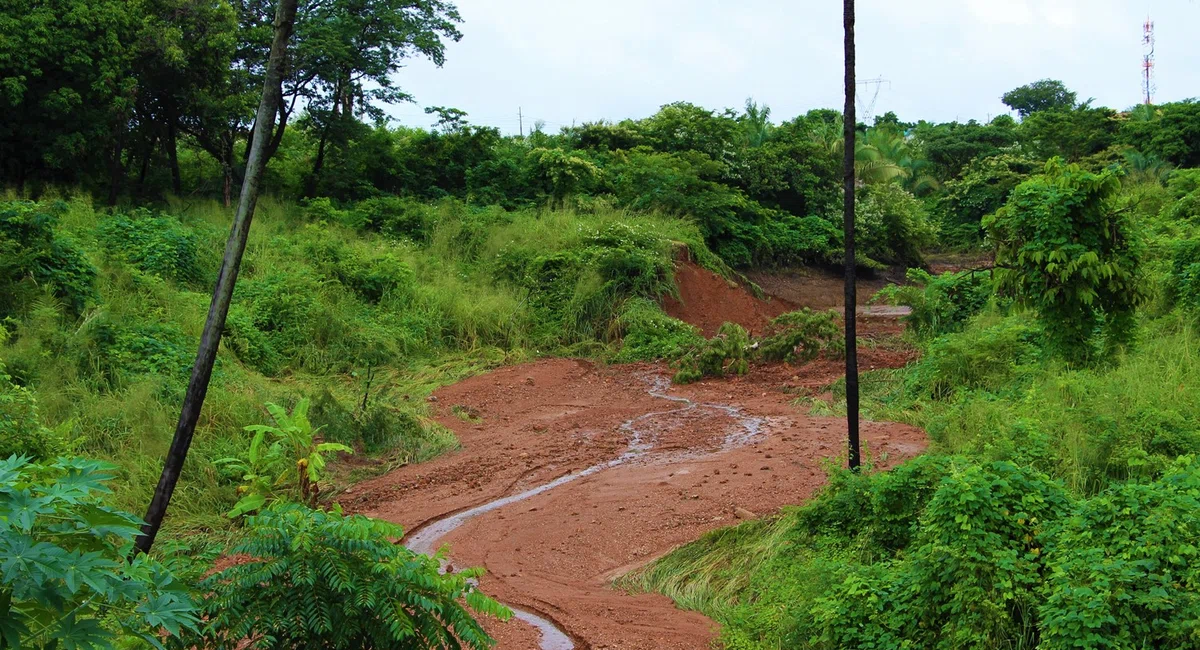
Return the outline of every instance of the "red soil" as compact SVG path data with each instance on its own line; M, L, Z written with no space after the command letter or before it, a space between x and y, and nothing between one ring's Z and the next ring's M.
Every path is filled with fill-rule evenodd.
M602 367L582 360L554 359L501 369L437 391L434 407L438 421L457 432L462 449L426 463L404 467L348 490L341 500L346 509L397 522L411 532L430 522L619 457L629 447L632 431L622 425L638 417L635 427L657 442L628 464L607 468L543 493L475 517L446 536L454 566L483 566L489 571L481 581L484 592L553 621L573 639L577 648L700 649L709 647L716 625L701 614L679 610L661 595L628 595L611 587L611 580L715 528L735 524L737 508L768 516L783 505L804 502L825 480L821 460L844 457L844 419L809 416L791 403L797 393L814 395L842 375L841 361L821 360L802 366L774 365L754 368L748 377L669 387L669 395L738 408L740 416L761 419L761 431L742 445L728 445L728 435L743 431L744 420L712 407L669 413L682 406L647 393L652 380L668 375L665 367L648 365ZM926 446L923 431L907 425L863 422L863 436L869 452L885 467L918 453ZM503 650L538 648L535 629L517 620L484 622ZM860 351L861 367L894 367L909 360L906 353L867 347ZM455 405L479 416L480 421L467 422L452 413Z
M797 307L793 303L778 298L767 300L758 299L744 288L692 262L680 260L676 265L675 278L680 298L667 297L664 301L664 309L670 316L699 327L706 337L711 337L724 322L735 322L754 334L761 334L770 320Z

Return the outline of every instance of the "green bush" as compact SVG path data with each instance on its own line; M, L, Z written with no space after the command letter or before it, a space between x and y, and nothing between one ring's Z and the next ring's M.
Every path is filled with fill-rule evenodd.
M723 377L730 374L739 376L748 373L748 359L751 352L749 335L746 330L736 323L723 323L715 336L692 347L677 363L678 369L672 381L678 383L691 383L707 377Z
M892 304L909 306L912 311L903 318L908 328L922 339L941 335L961 330L968 320L982 310L992 296L992 283L988 274L964 271L956 273L948 272L935 277L921 269L912 268L905 275L910 284L900 285L890 285L881 290L876 298Z
M195 359L194 343L174 326L151 322L139 325L120 323L110 316L104 316L89 324L85 331L86 338L81 363L87 374L96 377L111 387L120 386L141 377L150 376L163 378L165 390L180 389L186 385Z
M767 329L765 337L758 343L757 353L762 358L769 361L806 362L814 359L824 351L833 351L841 354L844 350L844 342L839 317L836 311L815 312L805 307L803 310L786 313L772 320Z
M143 554L129 559L133 541L141 532L141 521L135 516L105 506L104 498L114 467L87 459L61 458L53 463L34 464L26 457L11 456L0 462L0 587L0 644L10 648L111 648L120 639L135 638L159 648L163 637L191 633L196 627L195 605L186 586L177 581L163 564Z
M355 220L361 227L388 235L392 237L406 239L416 242L427 242L436 221L428 205L414 200L392 196L379 196L366 199L355 204L353 209Z
M37 460L53 458L63 450L64 445L59 435L43 426L39 419L36 399L32 391L25 387L14 384L11 377L5 373L4 365L0 362L0 458L6 458L15 454L25 455Z
M199 283L207 277L200 260L199 241L195 233L185 228L176 218L154 213L148 210L136 210L128 214L117 214L103 220L98 229L98 238L110 256L125 260L143 272L180 283Z
M1037 638L1037 616L1044 563L1041 535L1046 524L1064 515L1070 502L1062 486L1043 476L1003 462L983 466L954 467L940 483L922 512L920 528L903 558L896 563L872 565L850 573L831 593L816 600L810 611L797 613L803 620L793 623L795 632L814 632L812 639L794 638L796 645L808 641L821 648L866 647L962 648L967 647L1033 647Z
M471 615L471 611L507 620L512 613L472 585L482 570L441 573L438 558L419 555L394 542L404 535L399 527L380 521L287 505L252 518L230 553L247 559L208 577L201 583L203 616L199 634L184 636L179 647L241 648L247 639L253 648L286 649L304 647L355 650L361 648L489 648L495 643Z
M645 298L633 298L625 303L617 320L617 324L622 334L622 346L615 358L618 363L678 359L686 350L699 344L704 339L697 328L665 314L657 304Z
M0 318L17 314L42 293L38 286L45 286L51 294L64 302L69 310L78 316L89 303L99 298L94 286L96 269L76 245L56 229L59 218L67 211L67 205L61 201L49 204L20 201L0 202Z
M1200 464L1190 457L1180 460L1168 475L1150 485L1124 484L1079 504L1070 515L1047 527L1044 536L1046 573L1045 596L1039 607L1041 647L1053 650L1070 648L1195 647L1200 632Z
M964 391L992 388L997 389L1007 384L1018 372L1018 367L1035 363L1040 357L1041 330L1024 317L1012 316L987 325L968 329L964 332L943 336L932 341L923 357L914 368L907 381L909 386L921 394L936 399L947 399Z
M909 192L896 183L867 184L857 192L855 221L857 230L856 239L857 253L871 261L889 264L905 264L917 267L922 262L921 250L932 244L936 230L928 218L924 204Z

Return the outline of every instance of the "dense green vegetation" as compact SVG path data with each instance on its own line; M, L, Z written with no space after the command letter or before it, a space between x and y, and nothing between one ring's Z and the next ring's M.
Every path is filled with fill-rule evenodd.
M905 369L871 372L863 377L864 417L914 423L930 433L930 451L889 471L855 474L831 466L831 482L813 502L767 519L712 533L622 581L627 588L658 590L723 622L722 638L728 648L841 647L1046 648L1193 647L1200 632L1198 549L1200 545L1200 416L1197 312L1191 291L1197 230L1189 204L1195 171L1177 170L1161 180L1130 174L1120 178L1051 160L1043 172L1017 185L1002 208L984 220L997 251L997 269L932 275L910 270L911 286L889 288L879 299L912 306L908 335L924 354Z
M746 372L749 359L796 362L839 352L835 317L802 310L779 318L757 342L731 323L710 341L660 308L681 254L729 278L744 268L835 264L841 254L842 114L821 108L778 122L758 103L718 111L679 101L643 118L505 136L452 107L429 107L431 130L387 123L382 107L409 99L394 76L411 57L442 63L446 43L461 38L457 8L439 0L301 1L267 176L207 400L167 524L165 537L196 542L124 563L158 474L195 352L245 162L272 31L273 2L16 0L0 16L0 445L0 587L0 647L233 646L246 637L265 647L290 647L298 637L320 647L485 647L491 643L471 614L508 615L470 585L471 571L441 576L436 562L389 543L401 530L324 508L322 489L454 448L455 437L428 417L425 398L434 388L485 369L545 355L577 355L618 362L670 360L680 381ZM1041 80L1002 96L1019 117L951 123L905 122L891 112L856 128L858 263L866 271L908 266L910 282L881 298L912 306L908 334L923 356L908 368L865 375L866 415L922 425L933 439L930 453L888 472L839 473L813 504L703 538L626 581L662 591L721 620L727 647L1159 647L1195 645L1200 631L1196 450L1200 450L1196 323L1200 304L1200 102L1186 101L1121 111L1090 105L1057 81ZM995 268L934 276L920 268L933 250L994 259ZM231 528L252 561L209 571ZM330 460L349 451L368 459L351 471Z

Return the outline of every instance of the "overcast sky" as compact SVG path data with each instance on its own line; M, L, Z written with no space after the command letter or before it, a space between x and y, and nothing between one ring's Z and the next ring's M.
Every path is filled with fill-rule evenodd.
M646 117L664 103L685 100L710 108L741 107L748 96L771 106L776 123L813 108L842 106L841 1L823 0L458 0L464 38L448 46L444 68L417 60L398 74L398 84L416 97L416 104L393 107L390 112L400 124L428 127L433 121L421 109L435 104L467 110L470 122L516 132L518 107L524 112L526 129L540 118L551 132L574 122ZM1097 104L1123 109L1141 101L1142 24L1148 14L1156 23L1157 103L1200 96L1200 0L858 0L858 79L883 78L873 114L894 110L904 121L987 119L1007 110L998 98L1009 89L1045 77L1063 80L1082 100L1093 96ZM876 88L859 86L868 101Z

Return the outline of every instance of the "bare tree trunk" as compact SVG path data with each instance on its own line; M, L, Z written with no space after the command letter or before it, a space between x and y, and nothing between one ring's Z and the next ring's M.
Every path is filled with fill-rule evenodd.
M171 174L172 186L172 192L177 196L182 195L182 189L181 176L178 159L178 137L176 123L177 119L173 108L167 118L167 127L165 147L167 152Z
M124 178L126 168L122 161L122 153L124 149L125 133L125 126L121 125L116 135L109 166L109 190L107 200L108 205L115 206L119 197Z
M222 163L223 179L223 204L225 208L229 208L232 203L232 196L233 174L232 165L228 162Z
M845 103L844 110L844 150L843 155L845 272L845 317L846 391L849 457L848 462L850 469L857 471L861 463L859 432L859 384L857 358L856 319L856 307L855 210L855 150L856 128L855 101L855 0L844 0Z
M172 494L185 461L206 394L245 248L258 194L259 184L267 163L267 157L263 155L281 97L282 81L288 44L293 28L298 0L281 0L278 5L274 26L274 33L257 120L258 125L247 162L247 168L236 212L195 362L172 443L167 455L162 473L146 515L146 523L136 543L136 550L143 552L149 551L162 524Z

